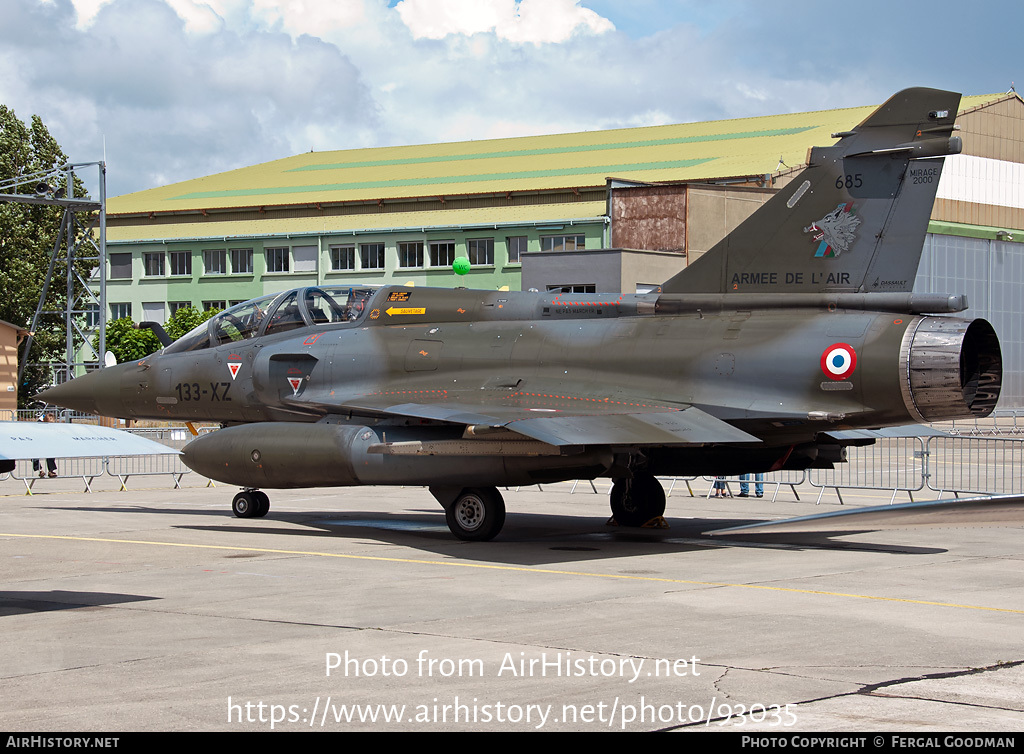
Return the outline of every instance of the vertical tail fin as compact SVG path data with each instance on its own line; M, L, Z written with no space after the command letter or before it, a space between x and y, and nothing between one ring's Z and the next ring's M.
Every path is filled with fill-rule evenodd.
M898 92L853 130L835 135L841 138L834 146L811 148L807 168L718 244L661 287L665 293L802 292L895 292L912 290L945 155L960 153L960 138L952 136L961 94L917 87Z

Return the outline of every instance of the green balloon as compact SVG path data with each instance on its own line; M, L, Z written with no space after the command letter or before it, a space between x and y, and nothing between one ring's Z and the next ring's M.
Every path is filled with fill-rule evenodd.
M452 267L454 272L458 275L465 275L470 271L471 267L469 260L465 258L458 258L454 260Z

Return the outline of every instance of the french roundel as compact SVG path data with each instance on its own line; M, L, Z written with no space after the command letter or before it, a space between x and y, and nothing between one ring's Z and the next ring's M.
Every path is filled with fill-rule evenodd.
M838 343L829 347L823 352L820 363L822 370L827 377L834 380L841 380L850 376L855 369L857 358L853 347L845 343Z

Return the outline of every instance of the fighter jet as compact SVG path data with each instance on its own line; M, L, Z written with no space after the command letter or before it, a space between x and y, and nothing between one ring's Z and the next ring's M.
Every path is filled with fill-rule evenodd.
M1001 359L998 338L989 322L945 316L967 308L965 296L911 294L944 156L962 151L954 126L960 94L916 87L896 94L857 127L809 153L808 166L737 229L654 293L640 295L513 292L387 286L377 289L332 285L298 288L234 306L147 358L94 372L42 393L44 401L110 417L220 421L222 429L193 440L183 451L184 463L205 476L244 488L232 501L237 517L264 517L270 505L264 489L356 485L424 485L443 506L452 533L463 540L489 540L501 531L506 511L498 487L610 476L612 513L620 525L641 525L664 514L665 495L657 475L719 475L830 467L844 460L847 446L873 442L871 429L991 414L1000 393Z

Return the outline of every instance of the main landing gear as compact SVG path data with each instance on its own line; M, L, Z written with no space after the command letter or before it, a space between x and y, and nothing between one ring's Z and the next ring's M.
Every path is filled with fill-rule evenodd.
M666 502L665 492L661 484L654 475L644 472L634 474L632 479L619 479L614 482L610 495L610 502L613 518L619 525L636 527L650 524L655 519L661 518L665 512Z
M256 518L265 516L270 511L270 501L267 494L257 489L247 489L236 494L232 502L232 510L235 516L241 518Z
M447 526L457 538L466 541L487 541L492 539L500 532L505 520L505 506L502 496L496 487L479 487L477 488L464 488L454 493L431 488L432 492L445 508Z

